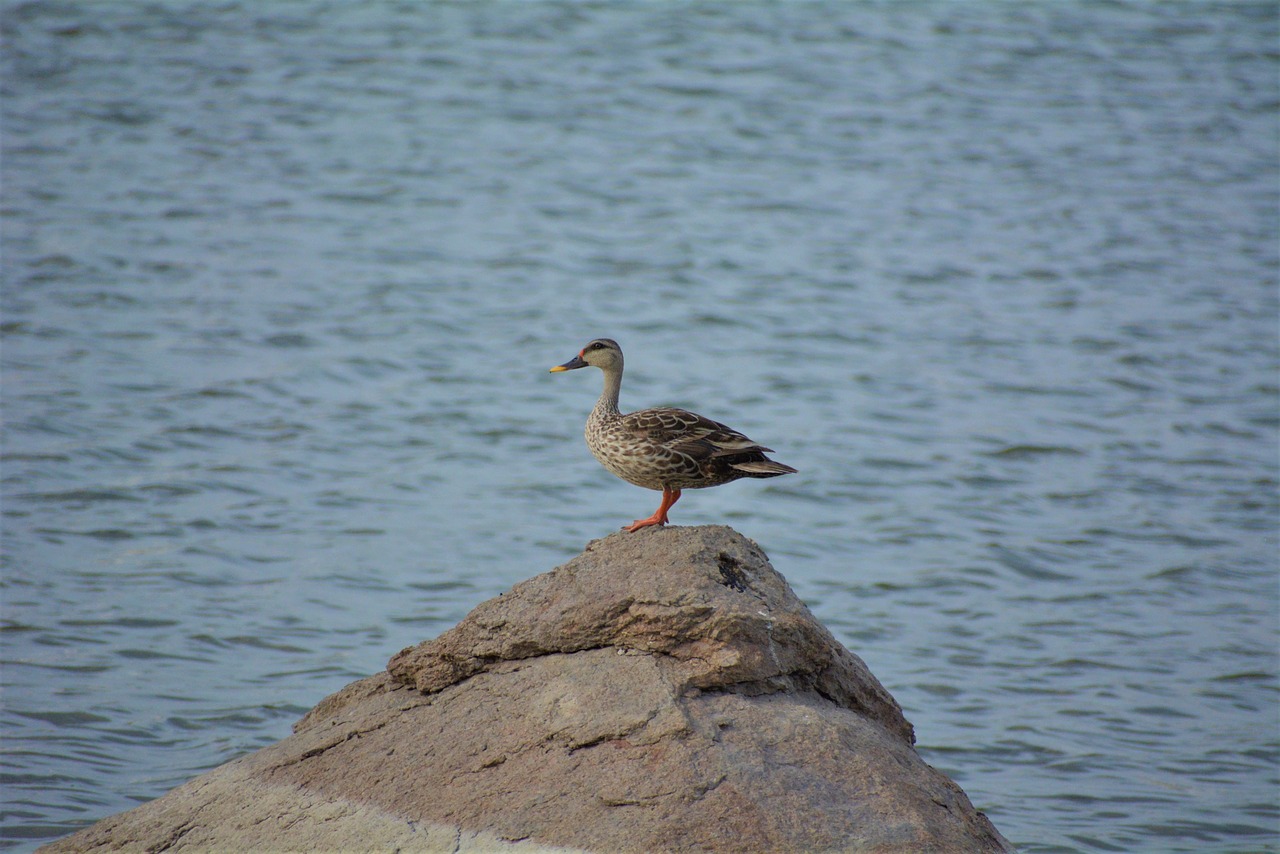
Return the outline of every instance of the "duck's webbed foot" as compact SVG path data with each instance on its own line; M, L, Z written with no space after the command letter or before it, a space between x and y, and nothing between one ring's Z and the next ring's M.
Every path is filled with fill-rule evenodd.
M650 526L662 526L668 523L668 510L674 505L681 495L681 490L664 487L662 501L657 511L651 516L645 519L637 520L628 526L624 526L624 530L631 532Z

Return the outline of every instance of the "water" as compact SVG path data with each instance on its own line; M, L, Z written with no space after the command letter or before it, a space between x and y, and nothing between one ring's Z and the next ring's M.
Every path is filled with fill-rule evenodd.
M589 457L580 436L599 376L546 373L596 335L617 337L629 354L623 405L683 404L742 429L802 474L687 494L672 514L675 524L729 523L758 541L822 620L867 662L907 710L926 759L953 776L1023 851L1259 851L1280 849L1277 542L1279 34L1275 4L753 4L402 4L3 3L3 847L20 851L158 795L201 771L276 740L317 700L461 618L470 608L656 507L658 496L614 480Z

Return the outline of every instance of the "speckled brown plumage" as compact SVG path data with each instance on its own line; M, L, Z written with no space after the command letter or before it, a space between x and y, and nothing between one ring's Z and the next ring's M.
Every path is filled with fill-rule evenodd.
M618 407L624 359L619 345L611 339L597 339L587 344L575 358L550 370L565 371L590 366L600 367L604 374L604 390L586 423L585 438L590 451L608 471L633 484L664 492L661 506L651 517L636 521L626 529L632 532L642 527L667 524L667 511L680 496L681 490L716 486L745 477L766 478L796 472L791 467L767 458L769 450L724 424L684 410L672 408L645 409L624 415Z

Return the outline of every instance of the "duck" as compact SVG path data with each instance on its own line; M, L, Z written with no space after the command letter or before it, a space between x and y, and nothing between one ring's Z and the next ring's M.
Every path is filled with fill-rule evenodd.
M549 369L552 374L596 366L604 373L603 391L586 422L584 434L588 448L605 469L631 484L663 492L659 508L650 516L623 527L627 532L669 524L668 513L685 489L711 488L743 478L769 478L798 472L794 468L771 459L765 454L774 452L724 424L680 408L649 408L625 414L618 409L624 364L623 350L614 339L598 338L589 342L573 359Z

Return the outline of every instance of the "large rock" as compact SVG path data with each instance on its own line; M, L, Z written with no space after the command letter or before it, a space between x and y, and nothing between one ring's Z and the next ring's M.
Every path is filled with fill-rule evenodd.
M204 775L149 804L108 819L43 849L52 852L103 850L344 850L460 851L572 849L605 852L1008 851L1008 844L954 783L919 759L901 709L863 664L814 619L756 545L726 527L653 529L596 540L576 559L479 606L448 633L393 656L387 672L355 683L321 702L280 742Z

